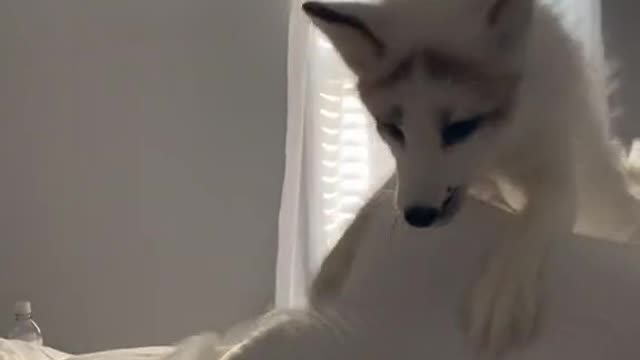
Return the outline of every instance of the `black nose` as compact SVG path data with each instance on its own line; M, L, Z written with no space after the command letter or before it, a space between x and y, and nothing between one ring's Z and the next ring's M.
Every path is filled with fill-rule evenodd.
M404 215L406 222L410 225L414 227L423 228L431 226L437 219L439 214L439 210L435 208L429 207L417 207L411 207L406 210Z

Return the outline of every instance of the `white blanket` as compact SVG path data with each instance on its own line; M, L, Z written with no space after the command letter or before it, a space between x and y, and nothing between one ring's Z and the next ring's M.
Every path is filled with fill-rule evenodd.
M405 359L476 360L472 347L466 341L459 327L461 302L467 289L481 268L483 255L490 249L498 231L510 220L502 213L478 203L470 203L461 214L459 221L465 222L463 234L454 227L434 231L433 236L427 238L413 230L404 228L392 235L386 209L380 209L380 222L371 228L342 296L335 304L335 313L349 317L347 327L331 318L314 323L295 317L285 326L278 325L250 341L228 360L350 360L364 358L371 360ZM573 237L558 242L547 265L544 312L539 335L534 343L510 355L507 360L640 360L638 337L640 330L640 246ZM205 360L216 360L226 353L230 346L247 337L255 329L268 327L282 319L269 318L265 321L246 324L238 328L222 341L213 333L187 339L175 348L148 348L114 351L70 357L66 354L51 349L0 341L0 360Z
M225 354L223 360L380 360L397 359L478 360L476 350L466 339L461 328L461 310L469 288L483 268L485 255L493 248L501 230L507 228L512 217L478 202L469 202L456 220L463 224L421 232L404 226L390 232L393 222L387 217L392 197L376 213L379 219L367 232L353 269L341 294L321 316L298 317L260 333L239 347ZM544 308L538 327L538 335L533 342L508 354L503 360L640 360L638 337L640 330L640 246L631 244L623 244L571 236L556 243L545 269ZM205 337L185 344L172 360L212 360L221 355L210 348Z
M69 357L69 354L47 347L35 345L30 343L12 340L8 340L0 338L0 360L63 360Z
M0 337L0 360L153 360L160 359L171 354L174 349L173 347L147 347L131 349L122 349L89 354L77 355L70 354L45 346L40 346L22 341L1 339Z
M176 346L143 347L126 349L117 349L93 353L74 355L45 346L39 346L34 344L16 340L9 340L0 338L0 360L161 360L195 359L199 356L195 353L206 352L208 356L215 353L213 360L226 352L229 348L245 339L260 326L266 326L279 319L275 316L264 316L257 320L252 320L241 323L231 328L223 335L208 333L190 337L182 341Z

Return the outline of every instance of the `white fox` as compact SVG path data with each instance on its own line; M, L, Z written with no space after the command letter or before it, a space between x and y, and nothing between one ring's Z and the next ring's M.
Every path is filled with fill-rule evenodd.
M483 350L496 355L513 345L532 339L539 310L539 290L545 257L552 242L572 231L619 240L627 239L639 222L636 200L630 195L620 159L612 143L605 95L600 91L607 84L602 66L590 67L581 49L547 7L532 0L387 0L374 3L352 2L306 2L304 9L314 23L330 40L358 80L358 88L362 101L375 120L379 134L389 146L396 161L396 205L409 225L424 228L447 225L455 216L469 190L486 179L518 189L526 201L520 204L518 226L504 230L504 236L469 296L465 324L468 336ZM358 234L366 224L366 205L324 263L311 291L311 306L319 307L338 293L358 248Z

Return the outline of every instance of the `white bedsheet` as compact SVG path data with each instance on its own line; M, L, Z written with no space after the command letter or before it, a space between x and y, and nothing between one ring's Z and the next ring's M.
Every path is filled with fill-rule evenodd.
M95 353L80 355L69 356L66 360L154 360L163 358L170 354L175 349L172 347L143 347L141 348L125 349L113 350Z
M432 240L416 235L415 230L401 228L393 237L389 237L391 222L383 216L370 231L371 236L361 250L361 261L355 265L340 302L345 314L353 314L377 326L367 326L364 330L372 332L368 347L382 346L376 359L396 358L385 354L396 350L409 351L411 356L401 356L397 358L462 360L475 358L458 327L459 303L465 290L483 263L480 259L509 218L478 203L470 203L460 215L460 221L466 221L465 233L457 233L456 229L441 229ZM640 330L640 316L637 311L640 298L640 245L612 243L600 240L571 237L558 243L549 259L545 301L545 321L541 322L541 331L535 343L510 357L519 360L639 360L640 348L637 335ZM71 355L49 348L0 339L0 360L216 360L231 346L245 338L253 331L279 321L283 317L273 316L239 325L221 338L214 334L205 334L187 339L177 346L118 350L82 355ZM324 356L323 352L312 346L302 349L307 352L291 350L293 343L282 341L276 345L294 360L299 354ZM415 278L418 273L421 279L406 287L407 282ZM352 357L338 356L331 359L352 359ZM308 341L300 343L302 347L312 344ZM382 309L398 309L394 311L379 311Z
M25 342L12 340L8 340L0 338L0 360L63 360L68 358L69 354L44 346L39 346Z
M0 360L117 360L154 360L163 358L172 353L175 347L146 347L130 349L121 349L88 354L76 355L69 354L49 347L36 345L20 341L12 340L0 339Z
M196 359L200 353L205 352L209 355L214 354L220 356L232 346L244 339L259 326L266 326L279 318L267 315L257 320L251 320L241 323L230 329L224 334L207 333L190 337L173 346L142 347L126 349L117 349L77 355L71 354L45 346L41 346L21 341L0 338L0 360L161 360L179 360Z

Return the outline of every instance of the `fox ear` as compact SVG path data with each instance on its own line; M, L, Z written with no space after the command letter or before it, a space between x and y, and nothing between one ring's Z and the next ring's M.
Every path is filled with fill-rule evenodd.
M500 47L508 49L513 47L517 47L528 33L533 15L534 5L534 0L482 0L485 4L484 19L486 24L489 28L496 35Z
M381 60L385 53L385 43L371 30L371 24L374 20L376 12L376 7L370 4L350 2L341 2L325 3L310 1L303 4L303 9L313 22L329 39L345 62L357 75L361 75Z

